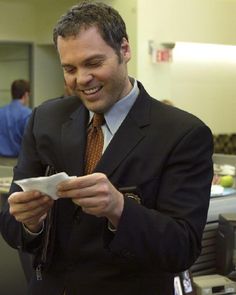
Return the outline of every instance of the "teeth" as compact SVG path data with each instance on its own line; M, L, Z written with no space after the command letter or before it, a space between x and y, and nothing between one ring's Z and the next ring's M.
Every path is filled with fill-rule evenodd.
M84 93L90 95L88 94L93 94L97 92L100 88L99 87L95 87L90 89L84 90L83 91Z

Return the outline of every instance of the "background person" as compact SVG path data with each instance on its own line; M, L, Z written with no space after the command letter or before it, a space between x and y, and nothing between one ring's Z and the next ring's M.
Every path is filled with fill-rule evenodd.
M27 105L29 100L30 90L30 86L29 81L21 79L13 81L11 87L11 91L12 99L11 103L7 105L0 108L0 156L5 157L18 157L20 149L22 139L26 124L31 113L31 109Z
M12 185L9 200L9 207L5 207L1 217L2 235L11 246L16 248L20 246L25 251L35 253L35 261L36 275L32 276L29 294L79 295L126 295L130 294L149 295L173 295L174 274L190 267L200 253L202 233L206 222L212 176L212 156L213 146L211 132L205 124L191 114L166 105L150 97L141 83L128 76L127 65L132 55L124 22L116 10L104 4L87 1L75 6L60 19L54 30L54 39L63 69L66 83L77 95L47 102L34 110L27 128L24 138L22 151L13 178L18 179L45 175L45 171L58 172L64 171L77 177L61 183L58 188L59 200L54 202L43 194L35 191L21 192L17 185ZM97 136L101 128L92 126L101 113L105 116L102 122L103 146L102 157L92 172L87 172L86 147L87 135L93 128L97 128Z
M165 99L161 100L162 103L172 106L174 106L174 104L171 100L167 99Z

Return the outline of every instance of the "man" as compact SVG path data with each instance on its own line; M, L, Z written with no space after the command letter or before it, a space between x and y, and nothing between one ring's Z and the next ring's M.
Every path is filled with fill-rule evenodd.
M10 245L36 254L35 262L36 274L32 276L29 294L104 295L125 295L129 294L150 295L158 294L167 295L173 294L173 278L175 273L189 268L200 253L202 232L206 221L212 175L212 136L208 127L193 115L166 105L150 97L140 82L128 76L127 64L131 57L131 52L125 25L118 12L105 4L85 2L74 7L60 19L54 30L54 39L63 69L66 83L79 97L67 97L45 103L34 110L24 138L23 147L14 175L14 179L42 176L48 170L59 172L65 171L68 175L76 177L59 184L57 194L60 200L54 201L38 191L19 192L17 185L12 185L8 208L1 215L2 233ZM102 123L103 145L103 155L93 171L89 172L87 160L89 152L86 146L86 141L90 142L90 131L100 114L105 115ZM99 139L93 148L97 148L100 144Z
M5 157L17 157L19 153L22 139L25 127L28 119L31 113L31 109L27 106L29 98L30 90L30 86L28 81L21 79L13 81L11 87L11 91L12 99L11 103L5 106L0 108L0 156Z

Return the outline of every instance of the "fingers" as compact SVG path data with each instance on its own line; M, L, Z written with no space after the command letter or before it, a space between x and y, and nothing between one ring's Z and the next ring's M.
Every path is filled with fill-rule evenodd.
M99 173L95 173L88 175L69 180L62 183L58 186L58 191L57 193L59 197L67 198L71 198L73 202L77 205L81 207L84 212L97 216L104 216L106 217L115 215L116 210L117 212L117 207L119 207L119 216L123 208L123 195L114 187L105 174Z
M95 200L81 200L85 198L87 198L86 199L94 197L104 196L108 194L109 192L109 181L105 175L101 173L96 173L88 175L84 176L75 178L77 179L72 179L64 182L59 185L58 188L57 194L59 197L76 199L77 200L73 200L76 204L81 206L87 201L92 203Z
M30 191L28 192L18 192L11 194L9 198L8 197L8 202L11 206L11 204L21 203L25 203L30 201L31 200L36 200L41 198L42 194L40 192L36 191Z
M76 179L71 179L67 181L65 181L59 184L57 188L58 188L58 193L62 193L66 191L66 192L70 190L76 189L80 189L87 188L93 186L98 183L100 183L107 180L106 175L101 173L95 173L88 175L75 178Z
M88 175L74 179L64 182L59 185L58 196L63 197L71 198L74 203L83 208L81 209L87 213L99 216L98 212L104 212L104 211L108 204L109 198L109 181L105 175L101 173L93 173L95 174Z
M72 198L72 201L77 205L85 209L94 208L98 208L99 206L102 210L103 207L105 209L109 204L109 199L107 194L101 195L103 194L97 195L99 194L95 195L94 193L94 195L82 197Z
M107 209L107 205L106 207L107 202L100 202L102 201L97 202L97 201L93 203L87 202L87 200L76 199L72 199L72 200L76 205L80 206L85 213L97 216L98 217L105 216Z
M44 215L46 214L49 209L53 204L53 200L47 196L43 195L39 192L33 191L35 192L20 192L14 193L10 196L8 200L9 204L9 209L10 213L14 216L16 220L25 224L35 222L35 223L40 222L42 222L40 218Z

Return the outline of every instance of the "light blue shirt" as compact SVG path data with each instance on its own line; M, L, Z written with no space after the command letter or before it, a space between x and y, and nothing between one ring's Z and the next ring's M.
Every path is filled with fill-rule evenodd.
M104 137L104 140L103 153L107 147L115 134L126 117L131 108L136 100L139 94L139 89L137 83L137 81L131 78L132 79L130 79L133 85L133 87L129 94L116 102L104 115L104 117L106 122L107 123L102 125L102 129ZM89 122L91 122L93 116L93 112L90 111L90 118Z
M31 113L31 109L21 104L21 103L18 99L14 99L11 103L5 106L0 108L0 156L7 157L17 157L19 153L22 139L25 127L29 117Z

